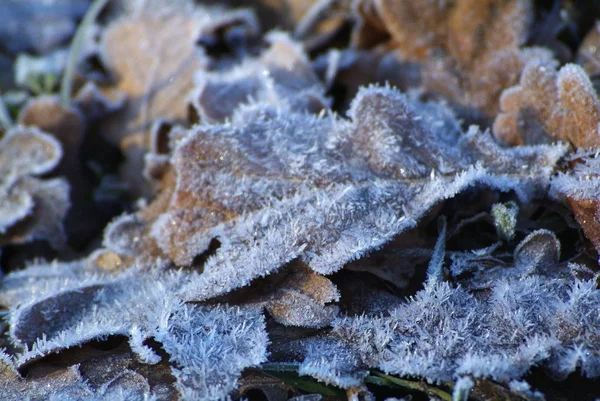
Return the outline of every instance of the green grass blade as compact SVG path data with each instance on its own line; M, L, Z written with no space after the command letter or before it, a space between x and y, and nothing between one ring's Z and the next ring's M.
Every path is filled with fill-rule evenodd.
M444 401L452 401L452 396L444 390L431 386L424 382L420 381L413 381L390 376L378 371L372 371L372 375L368 376L365 380L367 383L371 383L382 386L400 388L422 392L432 396L434 396Z
M94 0L77 29L70 48L66 66L61 83L60 92L61 102L64 107L68 107L70 103L73 89L73 83L75 71L77 64L79 55L81 52L86 32L89 27L96 19L102 10L110 0Z

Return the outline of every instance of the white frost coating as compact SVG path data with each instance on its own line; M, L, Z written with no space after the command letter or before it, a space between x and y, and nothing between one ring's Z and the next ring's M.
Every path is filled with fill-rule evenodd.
M177 290L186 277L185 272L167 272L160 269L140 271L133 268L123 274L99 278L98 274L90 273L90 278L80 277L80 286L76 286L69 267L57 265L53 275L51 266L33 266L31 270L8 275L6 279L15 288L10 300L22 293L28 297L26 303L18 303L10 309L10 333L13 341L26 347L25 351L17 356L16 365L20 366L45 355L111 335L128 335L132 351L148 364L158 363L161 359L143 342L151 337L160 342L178 367L173 369L180 393L190 399L199 399L189 394L203 395L199 398L220 399L227 396L235 387L237 378L243 369L263 362L266 358L267 337L263 318L259 313L221 306L212 308L187 306L176 296ZM36 294L31 284L44 286L43 294ZM73 264L72 268L83 268L82 264ZM59 279L61 267L66 277ZM61 288L66 283L72 288Z
M463 135L454 116L442 105L416 103L391 88L370 87L360 91L351 107L350 122L325 114L319 117L258 103L237 109L228 124L195 127L178 145L172 157L173 166L178 173L175 191L168 210L153 222L151 233L158 246L178 265L186 265L208 248L211 238L219 239L221 246L204 266L204 273L191 280L181 293L185 300L204 300L249 284L254 279L271 273L292 259L299 258L320 274L331 274L350 262L384 245L400 233L415 226L416 222L436 204L457 194L472 185L482 184L505 191L514 190L523 200L544 193L555 164L566 149L561 145L505 149L497 145L490 136L473 128Z
M225 306L207 307L186 305L174 312L170 318L167 330L159 332L156 339L162 343L165 350L170 356L170 360L176 364L171 371L178 381L177 386L183 397L190 400L220 400L237 387L237 378L245 367L258 365L266 360L268 340L264 319L258 312Z
M329 105L325 97L325 91L311 67L310 62L304 53L300 44L293 41L288 35L281 32L273 32L266 37L271 46L257 59L246 59L240 64L224 72L198 71L195 76L196 88L190 95L190 103L194 106L204 122L223 122L230 118L241 105L259 102L279 106L285 106L296 111L308 111L317 112Z
M130 339L129 340L129 344L133 352L137 354L142 360L149 364L155 364L161 361L161 357L154 352L150 347L146 346L143 342L147 336L142 333L140 329L135 326L129 330Z
M352 345L360 360L368 362L369 367L379 368L388 373L403 376L418 376L434 382L451 380L464 375L492 378L503 383L521 379L531 367L542 364L556 377L563 378L580 368L584 376L591 378L600 377L600 336L595 328L600 327L600 295L594 280L584 281L569 275L564 270L536 269L537 258L520 258L515 267L487 268L475 273L475 282L488 282L489 296L475 298L461 287L453 288L446 283L428 284L410 300L392 310L389 317L364 317L339 319L333 322L334 330L344 342ZM509 272L502 278L498 276L498 269ZM523 266L528 260L533 264L529 267ZM513 270L521 274L509 274Z
M509 388L511 391L519 394L530 399L538 401L545 401L545 397L542 393L538 391L532 390L530 385L524 381L511 381L509 384Z
M599 198L600 178L599 172L600 170L600 160L597 151L587 151L580 151L571 156L572 161L581 161L573 165L568 174L562 173L558 174L552 181L550 191L550 196L561 200L567 197L576 200L589 200Z
M441 283L443 279L443 271L445 254L446 236L447 223L445 217L441 216L438 221L438 238L434 247L427 271L428 286L435 283Z
M308 375L326 384L335 386L346 389L360 386L369 372L362 366L356 354L352 352L350 348L342 343L326 339L322 339L309 343L306 357L299 367L299 375Z

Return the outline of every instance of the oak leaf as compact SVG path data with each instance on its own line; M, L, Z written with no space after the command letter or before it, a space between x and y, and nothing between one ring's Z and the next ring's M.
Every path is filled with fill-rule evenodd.
M548 142L553 139L566 141L578 148L596 147L600 145L600 102L587 74L579 65L567 64L558 70L557 63L536 60L527 64L523 71L519 85L509 88L504 91L500 100L501 111L494 123L494 134L499 140L512 145L539 143Z
M391 54L402 63L413 62L420 65L422 79L413 86L420 86L429 94L443 97L459 106L487 116L494 116L498 110L498 99L503 89L516 83L526 62L533 58L551 58L550 53L542 49L527 49L522 47L526 41L533 17L533 3L528 0L489 0L485 1L471 0L462 0L450 2L434 2L423 0L409 2L376 0L363 0L356 3L355 9L359 22L353 34L353 43L361 48L375 48L378 52Z
M143 194L144 184L140 173L143 160L143 155L148 148L150 127L156 118L161 117L185 123L187 119L187 108L184 100L193 84L193 74L205 65L200 48L195 43L203 19L193 14L170 12L165 15L157 15L146 13L114 22L103 32L100 57L117 80L116 89L124 93L127 101L123 110L102 123L102 133L115 145L121 147L128 159L122 169L126 179L136 194Z
M118 237L105 237L105 246L119 254L141 257L166 257L179 266L191 266L202 270L181 291L185 300L204 300L249 284L254 279L271 273L293 259L299 259L319 274L331 274L350 262L388 242L401 232L412 227L434 205L477 183L488 185L504 191L514 190L524 199L544 192L554 165L565 149L560 146L523 147L516 149L502 149L488 136L474 128L463 134L453 116L444 106L414 102L389 88L369 88L361 91L353 103L349 122L330 115L314 116L268 105L257 104L240 108L228 123L213 126L199 125L178 139L172 155L170 172L165 175L163 192L158 199L133 217L122 217L106 233L121 232ZM219 242L218 248L211 250L206 261L198 265L198 257L206 253L214 239ZM130 250L124 250L119 238L139 238ZM136 220L135 231L128 232L127 223Z

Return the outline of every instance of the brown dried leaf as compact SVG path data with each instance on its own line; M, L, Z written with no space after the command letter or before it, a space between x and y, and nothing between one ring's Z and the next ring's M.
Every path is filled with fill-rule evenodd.
M278 287L276 291L270 295L270 300L266 302L265 307L278 323L287 325L320 328L328 325L337 315L339 308L334 305L325 305L339 300L339 294L334 284L328 279L312 271L306 267L300 265L293 270Z
M174 379L170 373L168 364L164 363L150 366L143 363L123 343L116 347L107 342L111 346L106 350L86 344L29 364L26 368L27 374L23 379L9 361L0 361L0 398L4 400L39 399L64 399L87 400L95 399L118 400L122 399L135 400L160 396L160 399L174 401L178 399L173 383Z
M579 148L596 147L600 145L600 103L588 76L582 68L574 64L565 65L557 72L557 62L549 63L541 59L528 63L523 72L519 85L505 90L500 100L501 110L494 123L494 133L497 138L506 143L513 145L548 142L550 138L566 141Z
M600 252L600 194L597 192L600 187L600 161L596 155L588 155L582 154L580 158L575 160L571 169L566 173L560 175L553 179L550 194L557 199L565 201L572 209L578 222L581 226L586 236L592 243L597 251Z
M0 359L0 398L4 400L33 399L40 399L47 398L52 395L60 397L75 397L79 399L90 398L93 394L91 390L83 379L77 367L73 367L42 377L32 380L23 379L16 370L9 362Z
M357 3L356 10L360 21L354 33L353 42L360 47L371 47L381 44L381 50L393 49L397 58L403 62L416 62L422 65L423 87L428 93L441 95L462 106L476 108L492 116L498 111L498 99L503 89L516 83L526 60L542 55L549 58L549 53L541 50L525 51L520 49L526 39L533 15L532 5L529 0L462 0L451 2L442 2L423 0L407 2L403 1L363 0Z
M351 109L351 121L342 121L331 115L317 117L263 104L244 107L234 114L231 122L221 125L195 127L176 142L169 170L163 178L163 191L158 199L134 217L124 217L107 231L105 246L122 256L131 255L141 258L167 257L178 266L197 266L197 261L207 257L203 271L181 291L185 300L201 300L228 293L258 277L270 274L291 260L298 258L319 274L331 274L351 261L391 240L397 234L413 226L434 204L479 181L506 190L514 189L525 198L544 187L544 181L564 149L559 147L503 149L475 129L466 134L461 133L452 114L445 107L415 103L388 88L370 88L361 90ZM132 219L136 222L133 230L124 223ZM216 249L210 247L215 238L221 245ZM129 238L127 248L119 238ZM123 233L113 238L114 231ZM134 246L130 239L139 239Z
M150 140L149 135L151 126L155 119L161 117L185 123L187 119L187 109L185 101L188 92L193 85L193 74L204 66L201 52L195 43L202 21L195 15L174 12L164 15L153 15L145 12L140 16L115 22L106 29L102 38L102 58L112 73L116 75L118 80L117 89L127 96L125 109L103 122L102 131L111 142L120 147L128 157L122 171L124 179L129 183L134 194L148 193L142 180L143 155L148 148Z

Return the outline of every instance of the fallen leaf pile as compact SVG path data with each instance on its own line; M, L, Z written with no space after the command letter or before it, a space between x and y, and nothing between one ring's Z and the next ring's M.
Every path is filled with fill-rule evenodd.
M599 284L600 220L598 151L600 114L594 74L595 25L577 50L557 52L562 46L535 47L534 34L542 20L540 6L528 0L452 1L257 1L244 10L180 0L174 3L113 1L89 28L73 79L75 89L65 105L55 94L25 93L23 102L4 95L8 116L0 142L0 257L4 274L0 286L0 399L70 400L211 400L261 397L268 400L383 399L389 396L455 400L592 398L600 371L600 295ZM590 385L574 394L556 393L555 384L575 378Z

